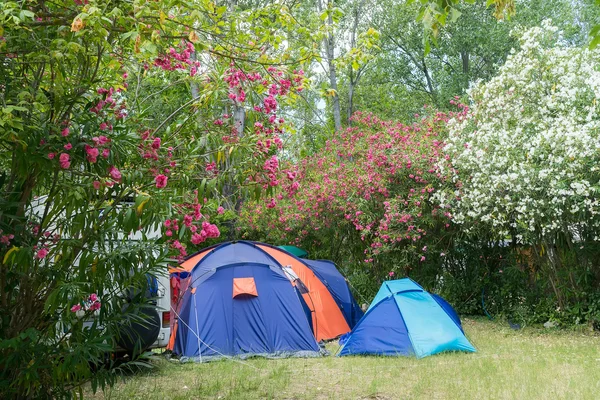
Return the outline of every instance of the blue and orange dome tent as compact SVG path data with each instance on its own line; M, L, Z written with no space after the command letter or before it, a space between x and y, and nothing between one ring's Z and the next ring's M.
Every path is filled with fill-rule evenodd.
M213 357L214 353L243 356L253 354L273 356L296 354L306 355L317 350L316 341L333 339L348 332L362 316L362 312L352 297L344 279L331 262L303 260L279 248L267 244L247 241L236 241L223 243L204 249L188 258L177 267L171 269L173 287L178 289L172 306L176 317L172 329L169 349L182 356ZM310 340L306 338L307 332L311 335Z

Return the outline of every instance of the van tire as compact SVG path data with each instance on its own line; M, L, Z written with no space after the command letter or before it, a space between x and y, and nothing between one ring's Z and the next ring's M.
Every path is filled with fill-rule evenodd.
M127 311L129 305L125 305L123 312L128 316L120 328L117 340L118 346L125 350L132 359L137 357L150 347L158 338L161 326L161 320L158 312L153 306L143 306L136 310L131 312ZM144 321L139 321L141 317Z

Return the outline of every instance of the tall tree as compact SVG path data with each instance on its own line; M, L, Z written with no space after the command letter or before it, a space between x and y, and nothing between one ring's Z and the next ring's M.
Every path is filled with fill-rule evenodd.
M334 120L334 126L337 132L341 127L341 112L338 88L338 80L335 62L335 48L336 44L334 36L334 14L339 11L334 6L333 0L317 0L317 7L320 14L320 18L323 20L326 28L323 40L323 49L327 65L327 72L330 86L332 91L331 95L332 101L332 109Z
M350 120L354 110L354 92L367 66L367 62L360 62L357 60L352 60L348 63L347 72L348 92L347 96L346 119L346 123L350 125ZM361 20L365 17L364 13L367 0L358 0L353 5L350 13L351 17L350 21L351 25L349 30L350 38L350 52L356 52L360 33L359 28Z
M459 4L456 8L460 13L460 18L440 29L437 44L427 54L421 22L414 20L420 8L418 5L384 1L369 10L373 25L381 32L381 49L362 78L362 87L354 92L352 102L362 111L374 111L385 117L407 119L418 113L424 104L430 104L445 110L454 96L462 96L474 81L490 79L505 61L512 48L519 45L510 31L538 25L546 18L551 17L556 25L564 32L564 38L573 45L583 45L587 39L587 28L596 23L600 10L590 1L573 2L569 0L525 0L520 2L517 14L509 20L498 20L493 9L479 2L472 4ZM348 93L342 92L342 102L346 104L350 97Z

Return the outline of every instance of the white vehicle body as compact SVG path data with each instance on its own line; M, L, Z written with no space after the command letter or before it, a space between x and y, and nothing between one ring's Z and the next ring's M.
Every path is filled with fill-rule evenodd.
M160 331L156 340L149 348L162 348L166 347L170 339L170 324L171 292L170 280L168 271L166 269L163 274L156 276L158 285L157 296L152 298L156 301L156 307L160 317L161 323ZM154 230L146 235L148 239L158 239L162 233L158 230ZM138 241L142 240L142 235L138 231L134 234L130 234L127 240L134 241Z
M161 274L155 276L157 283L156 295L151 297L151 301L155 304L160 320L160 329L156 339L149 349L159 348L163 348L168 345L170 338L170 319L171 297L171 290L169 274L167 269ZM31 213L41 219L44 212L47 196L41 196L32 201ZM135 232L123 237L123 240L134 242L143 240L143 236L141 232ZM146 233L147 240L159 239L161 235L160 229L154 229L144 233ZM84 325L92 326L92 320L84 322ZM75 265L78 265L79 260L75 259ZM127 203L124 204L132 205Z

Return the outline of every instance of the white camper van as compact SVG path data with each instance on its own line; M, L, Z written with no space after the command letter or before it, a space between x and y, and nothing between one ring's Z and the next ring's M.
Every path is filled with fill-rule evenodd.
M151 306L144 309L143 313L146 317L147 321L142 324L136 323L132 323L130 327L126 328L128 335L124 335L135 339L129 340L120 340L118 344L121 350L128 352L132 352L134 348L145 350L166 347L170 339L170 313L171 299L170 280L168 271L165 267L164 273L153 276L148 276L149 283L146 295ZM31 210L32 214L41 218L44 212L46 196L40 196L33 201ZM143 240L141 232L136 232L120 239L133 242ZM159 239L161 235L159 228L146 233L146 239ZM84 321L84 326L92 326L93 322L93 317L88 321ZM82 317L86 313L82 312L78 316ZM79 264L77 259L74 264ZM133 205L125 203L123 205Z

